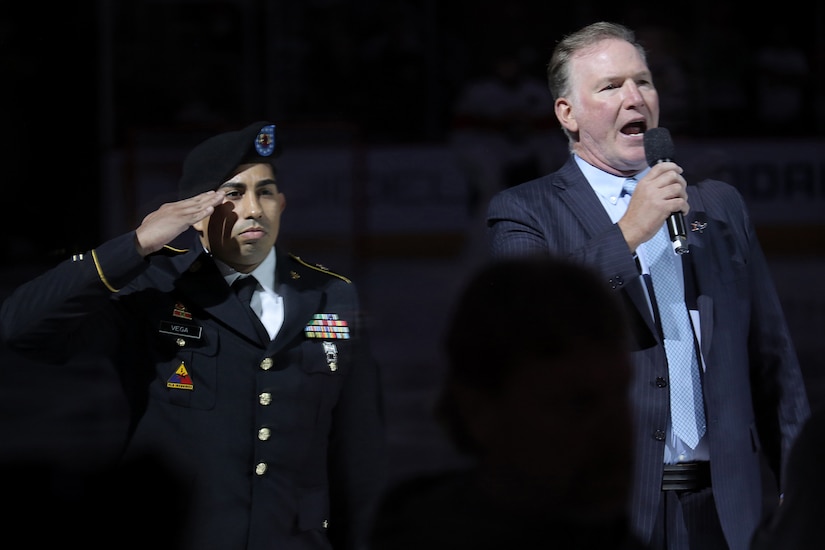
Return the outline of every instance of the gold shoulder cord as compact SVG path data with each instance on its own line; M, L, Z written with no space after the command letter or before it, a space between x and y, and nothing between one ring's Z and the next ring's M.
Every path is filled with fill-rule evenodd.
M306 262L299 257L295 255L290 253L290 257L299 263L311 269L317 270L335 277L339 278L347 283L351 283L352 281L344 276L331 271L326 267L319 264L310 264Z
M95 249L92 249L91 252L92 256L98 275L100 279L106 287L108 289L113 293L117 293L119 289L114 288L107 280L105 276L99 263L97 255Z

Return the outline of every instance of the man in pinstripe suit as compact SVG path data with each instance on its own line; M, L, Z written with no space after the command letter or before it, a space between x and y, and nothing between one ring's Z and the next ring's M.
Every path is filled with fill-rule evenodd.
M746 550L759 519L780 502L783 466L789 449L810 411L798 361L765 259L741 196L732 186L718 181L686 182L680 166L668 160L649 166L645 153L644 132L659 125L658 97L643 49L629 28L600 21L571 34L558 43L547 69L556 116L569 140L571 156L558 171L500 192L491 201L488 211L492 256L503 257L541 252L565 256L594 267L627 307L631 320L635 380L632 391L635 428L635 461L633 493L628 505L635 531L656 550ZM676 277L691 321L704 399L692 413L703 418L698 441L689 443L674 433L670 412L670 378L656 299L663 287L650 282L648 244L673 212L682 212L689 228L688 253L670 256L683 277ZM628 177L636 181L631 196L621 192ZM604 448L604 461L610 461L610 448Z

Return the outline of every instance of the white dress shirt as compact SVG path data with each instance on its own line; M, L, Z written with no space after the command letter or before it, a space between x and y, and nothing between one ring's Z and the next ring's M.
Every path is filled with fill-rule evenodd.
M258 286L254 291L251 299L250 306L257 315L266 329L271 339L275 337L283 324L284 314L283 298L275 291L275 278L276 258L275 251L273 247L263 262L248 275L254 276L258 282ZM237 278L247 276L235 270L219 260L215 259L219 269L227 282L231 286Z

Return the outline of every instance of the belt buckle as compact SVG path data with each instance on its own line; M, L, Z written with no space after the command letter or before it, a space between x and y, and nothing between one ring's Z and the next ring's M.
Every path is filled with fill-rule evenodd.
M709 466L708 462L685 462L687 463L665 464L663 469L662 486L662 491L694 491L706 488L711 485Z

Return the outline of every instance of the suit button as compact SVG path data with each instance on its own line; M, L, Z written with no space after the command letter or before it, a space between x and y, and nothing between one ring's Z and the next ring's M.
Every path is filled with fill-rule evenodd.
M272 358L268 357L267 356L260 364L260 368L264 370L268 370L272 368L273 364L273 362Z
M666 436L666 434L664 430L656 430L653 435L653 438L658 441L664 441Z
M272 394L269 392L264 392L259 395L259 401L260 405L266 406L272 403Z
M268 440L271 434L271 432L269 428L263 427L258 430L258 438L259 440L264 441Z
M258 476L264 475L267 469L267 464L262 462L256 465L255 470L256 475L260 475Z
M667 382L665 378L661 377L657 377L655 382L657 387L659 388L663 388L667 387Z

